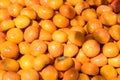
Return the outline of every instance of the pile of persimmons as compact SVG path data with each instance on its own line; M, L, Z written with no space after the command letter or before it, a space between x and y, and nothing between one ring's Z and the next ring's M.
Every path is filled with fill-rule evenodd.
M120 80L120 22L120 12L119 14L120 6L120 0L0 0L0 80Z

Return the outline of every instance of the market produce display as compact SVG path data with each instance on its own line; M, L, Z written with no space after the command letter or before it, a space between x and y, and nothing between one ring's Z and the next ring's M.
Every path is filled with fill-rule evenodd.
M120 0L0 0L0 80L120 80Z

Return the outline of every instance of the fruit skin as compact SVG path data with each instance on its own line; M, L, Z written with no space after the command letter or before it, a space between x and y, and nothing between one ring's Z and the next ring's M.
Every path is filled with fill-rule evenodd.
M81 66L81 71L86 74L91 75L97 75L99 72L99 67L93 63L89 62L85 63Z
M87 41L83 43L82 48L82 49L86 56L87 55L89 57L94 57L99 54L100 50L100 44L96 41L92 39L88 40Z
M56 69L51 65L49 65L45 67L40 73L41 77L45 80L58 80L58 73Z
M76 14L75 10L72 6L66 4L62 5L59 9L59 12L64 16L70 19L72 19L75 15Z
M78 80L79 75L78 71L73 68L72 68L68 69L68 70L64 72L63 79L64 80Z
M102 66L100 69L100 74L105 77L106 80L109 80L113 78L117 77L117 72L113 66L109 65L104 65L106 66ZM109 74L109 72L110 72L110 73Z
M63 56L61 57L56 58L54 64L55 68L59 71L65 71L73 66L74 62L72 58Z

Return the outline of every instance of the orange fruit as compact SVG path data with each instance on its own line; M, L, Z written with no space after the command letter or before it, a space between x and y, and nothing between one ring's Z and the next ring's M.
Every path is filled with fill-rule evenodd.
M74 63L73 59L69 57L63 56L56 58L54 64L55 68L59 71L65 71L72 67Z
M21 79L20 75L15 72L9 71L7 73L6 71L3 75L3 79L1 80L21 80Z
M49 65L45 67L40 73L41 77L45 80L57 80L58 78L58 73L56 69L51 65Z
M98 55L100 51L100 44L96 41L94 39L90 39L90 40L85 41L82 46L82 50L85 54L86 55L89 57L94 57Z
M30 49L31 53L30 51L31 55L36 56L40 55L41 54L46 53L47 47L47 45L44 41L40 40L34 40L30 45Z
M9 7L10 3L11 4L10 0L1 0L0 2L0 6L1 8L5 8Z
M0 46L0 51L2 56L6 58L11 58L16 59L19 55L19 49L16 43L14 43L10 41L4 41Z
M78 79L79 80L90 80L89 76L88 75L84 73L80 73Z
M62 55L64 50L64 45L63 47L62 43L55 41L50 41L52 42L48 43L48 51L51 56L56 58L57 57L61 56Z
M97 75L99 72L99 67L93 63L89 62L85 63L81 66L81 71L86 74L91 75Z
M118 55L119 53L119 49L116 43L110 42L107 43L102 47L103 53L106 57L114 57Z
M64 72L63 79L64 80L78 80L79 74L79 72L73 68L72 68L68 69L68 70Z
M18 28L12 28L8 30L6 34L6 39L9 41L16 43L21 43L19 42L23 41L23 35L24 35L22 30Z
M64 28L68 26L69 24L69 19L68 19L62 15L60 14L55 14L53 17L53 23L59 28Z
M20 68L24 70L28 70L33 68L33 64L34 56L27 54L25 55L24 55L21 57L20 58L18 61L20 65Z

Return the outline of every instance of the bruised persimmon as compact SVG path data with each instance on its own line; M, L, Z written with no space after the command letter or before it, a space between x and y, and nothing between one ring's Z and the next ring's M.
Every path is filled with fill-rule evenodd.
M68 36L68 40L74 44L76 44L78 46L82 46L83 42L84 44L85 39L84 34L78 31L71 31L69 35Z
M21 80L21 79L20 75L15 72L11 71L7 71L9 72L5 72L3 75L3 76L2 80Z
M34 40L30 45L30 52L31 50L30 54L34 56L39 56L37 55L41 54L45 53L47 49L47 45L44 41L40 40Z
M45 80L58 80L58 71L55 69L56 68L51 65L49 65L45 67L40 73L41 77Z
M65 4L63 5L59 8L60 15L61 14L66 17L70 19L72 19L75 15L76 14L75 10L72 6Z
M62 55L64 50L64 45L63 47L62 43L55 41L51 41L48 45L48 50L49 54L53 57L58 57Z
M68 70L64 72L63 79L64 80L78 80L79 75L78 71L73 68L72 68L68 69Z
M74 63L73 59L69 57L63 56L56 58L54 64L55 68L59 71L65 71L72 67Z
M86 74L91 75L97 75L99 72L99 67L93 63L89 62L85 63L81 66L81 71Z
M85 41L82 46L82 49L86 56L87 55L89 57L94 57L98 55L100 51L100 45L96 40L92 39Z
M69 24L69 19L60 14L55 14L53 17L53 23L59 28L64 28L68 26Z
M102 48L103 54L107 57L114 57L118 55L119 53L119 49L116 43L112 42L109 42L105 44L104 45Z
M9 41L4 41L0 46L0 51L2 56L6 58L11 58L16 59L19 55L19 49L16 43Z

